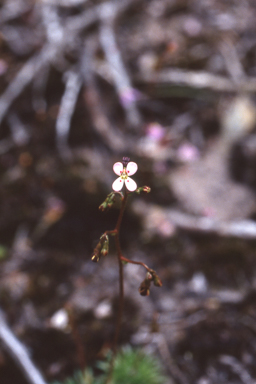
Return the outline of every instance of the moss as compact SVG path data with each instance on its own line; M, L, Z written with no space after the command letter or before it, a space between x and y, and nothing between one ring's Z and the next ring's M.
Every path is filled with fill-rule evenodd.
M162 384L166 382L166 377L164 377L160 364L157 358L147 355L142 351L133 349L127 347L116 356L111 384L140 384L144 383L151 384ZM84 373L80 371L75 373L73 377L66 379L63 383L55 382L52 384L103 384L105 383L109 368L109 358L108 361L98 362L97 366L104 373L98 377L94 377L92 370L90 368L86 369Z

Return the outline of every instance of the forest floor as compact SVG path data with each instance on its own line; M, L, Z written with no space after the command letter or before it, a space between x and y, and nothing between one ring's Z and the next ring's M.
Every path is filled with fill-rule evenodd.
M114 228L118 215L118 203L108 212L100 212L98 208L110 192L114 179L113 164L127 155L138 164L138 172L133 177L139 186L150 185L152 193L130 196L121 229L121 244L125 257L145 263L156 270L163 283L161 288L153 287L148 297L139 296L138 289L146 274L139 265L125 265L125 303L120 345L131 344L159 357L171 382L179 384L256 383L256 270L255 254L256 240L256 99L256 4L254 0L129 0L109 1L71 0L2 0L0 7L0 125L0 306L13 332L30 351L30 355L48 382L70 376L79 366L79 347L84 349L86 363L90 366L113 344L118 304L118 268L114 244L110 243L110 254L97 264L91 261L92 252L103 232ZM28 382L0 342L0 384L24 384Z

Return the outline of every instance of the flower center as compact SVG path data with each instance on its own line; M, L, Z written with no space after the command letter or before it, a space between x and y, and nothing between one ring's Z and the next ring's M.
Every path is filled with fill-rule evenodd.
M126 168L124 168L120 176L122 180L126 180L128 178L128 174L127 173Z

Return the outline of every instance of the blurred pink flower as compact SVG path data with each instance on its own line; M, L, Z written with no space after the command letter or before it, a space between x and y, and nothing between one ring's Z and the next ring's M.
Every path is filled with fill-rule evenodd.
M154 123L150 123L147 127L147 136L152 139L158 141L162 140L165 135L165 129L159 124L155 122Z
M177 153L177 157L180 161L185 162L191 162L196 160L199 159L200 155L199 150L193 145L189 143L184 143L178 148Z
M127 106L142 98L142 94L137 90L133 88L126 88L122 90L120 94L120 99L121 103L123 106Z

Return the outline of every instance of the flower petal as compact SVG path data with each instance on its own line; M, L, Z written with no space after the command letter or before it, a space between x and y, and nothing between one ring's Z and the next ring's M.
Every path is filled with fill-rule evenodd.
M120 177L114 181L112 185L112 189L117 192L121 190L123 188L124 180L123 181Z
M122 173L123 169L123 164L120 162L118 162L113 165L113 169L114 173L118 175L119 177L121 173Z
M136 190L137 189L137 185L135 181L132 179L128 177L125 181L126 188L130 191L131 191L131 192Z
M138 168L137 164L134 162L129 162L126 169L127 170L127 174L130 176L136 173Z

